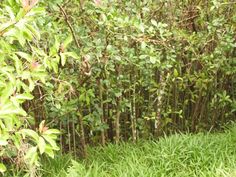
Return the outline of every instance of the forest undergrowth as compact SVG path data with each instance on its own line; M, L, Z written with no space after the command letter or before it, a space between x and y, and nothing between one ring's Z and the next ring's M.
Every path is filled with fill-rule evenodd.
M175 134L170 136L166 136L155 141L151 140L141 140L135 144L131 143L121 143L118 145L110 144L105 147L93 147L88 149L88 160L71 160L74 158L69 155L58 155L55 159L45 158L42 163L42 169L39 173L44 177L167 177L200 177L231 177L236 176L236 150L235 146L236 142L236 127L228 129L222 133L210 133L188 134ZM14 175L17 176L21 176L20 171ZM11 174L10 177L15 176Z

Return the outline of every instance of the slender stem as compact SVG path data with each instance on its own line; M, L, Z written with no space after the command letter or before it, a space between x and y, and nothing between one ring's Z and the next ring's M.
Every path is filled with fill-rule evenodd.
M105 122L104 119L103 106L104 108L103 101L103 88L101 80L99 80L99 90L100 104L101 112L102 110L101 117L101 122L103 126ZM105 144L105 133L104 129L102 130L101 131L101 142L104 147Z
M58 4L57 6L59 7L61 11L64 16L66 22L70 30L74 40L76 44L77 48L80 48L80 44L76 37L75 31L74 30L69 20L68 16L66 12L63 8L63 7Z

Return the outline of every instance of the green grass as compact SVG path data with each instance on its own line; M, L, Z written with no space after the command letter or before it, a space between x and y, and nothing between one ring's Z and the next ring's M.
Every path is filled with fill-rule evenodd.
M64 171L67 171L67 177L140 177L195 177L219 177L223 176L232 177L236 176L236 128L234 128L229 132L214 134L180 135L174 135L162 138L158 141L141 141L136 144L127 143L123 143L119 145L113 145L111 144L103 148L101 147L89 149L89 160L77 162L73 161L69 168L63 168L63 175L53 167L55 162L61 159L56 159L51 163L50 167L46 164L44 167L44 172L54 169L50 176L50 173L45 173L44 177L56 176L66 176Z
M236 177L236 127L224 133L210 134L183 135L178 134L162 138L158 141L140 141L136 144L128 143L122 143L119 145L113 145L111 144L105 147L90 148L88 160L82 161L72 161L69 155L63 157L59 156L54 159L44 159L41 174L45 177L126 177L222 177Z

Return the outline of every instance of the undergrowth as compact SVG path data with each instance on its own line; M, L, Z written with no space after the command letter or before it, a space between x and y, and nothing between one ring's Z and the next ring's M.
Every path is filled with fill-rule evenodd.
M54 159L45 159L43 160L41 173L43 177L168 177L232 177L236 176L236 126L229 131L223 133L205 134L202 133L194 135L186 134L178 134L162 138L157 141L140 141L136 144L124 143L117 145L110 144L104 147L89 148L89 157L83 161L79 160L77 161L71 160L71 156L67 155L63 156L59 156Z
M236 176L236 150L235 146L236 142L236 136L232 133L227 132L223 134L207 134L187 135L175 135L163 138L156 142L152 142L142 141L136 144L132 144L110 145L104 148L95 148L90 150L90 156L87 161L81 162L72 162L73 164L68 170L68 177L76 176L99 177L168 177L195 177L205 177Z

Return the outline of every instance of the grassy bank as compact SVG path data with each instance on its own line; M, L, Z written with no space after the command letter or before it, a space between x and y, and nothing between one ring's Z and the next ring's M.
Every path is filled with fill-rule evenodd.
M236 128L234 128L224 133L211 134L181 135L174 135L162 138L158 141L139 141L137 144L125 143L118 145L113 145L111 144L103 148L101 147L93 148L89 149L89 155L88 160L82 161L75 161L71 160L70 156L60 156L54 159L45 159L42 168L41 173L45 177L126 177L173 177L200 177L221 177L225 176L230 177L236 176Z

